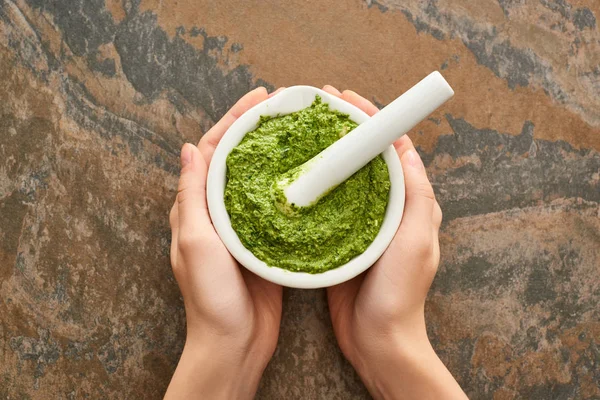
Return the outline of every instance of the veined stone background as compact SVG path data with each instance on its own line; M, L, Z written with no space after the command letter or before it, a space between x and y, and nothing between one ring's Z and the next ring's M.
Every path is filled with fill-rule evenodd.
M182 301L170 269L168 213L176 192L179 149L185 141L196 142L247 90L262 85L270 89L298 84L353 89L382 107L433 70L440 70L457 92L455 97L410 134L422 155L446 218L441 233L442 261L426 306L429 334L439 354L471 399L600 399L600 0L287 0L176 0L0 0L0 399L158 399L162 397L182 349L185 328ZM285 290L283 321L278 349L261 382L258 399L359 399L370 397L339 351L331 330L324 291Z

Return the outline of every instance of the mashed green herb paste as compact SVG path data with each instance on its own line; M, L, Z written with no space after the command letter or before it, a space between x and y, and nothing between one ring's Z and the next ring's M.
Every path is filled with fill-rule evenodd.
M338 267L365 251L377 235L384 217L390 188L388 169L380 155L311 206L291 209L282 206L276 199L281 197L281 190L276 183L283 174L306 162L357 126L347 115L331 110L318 96L310 107L284 116L274 117L262 117L256 129L246 134L240 144L227 156L227 182L225 192L225 205L230 217L232 225L244 246L268 265L294 271L318 273Z

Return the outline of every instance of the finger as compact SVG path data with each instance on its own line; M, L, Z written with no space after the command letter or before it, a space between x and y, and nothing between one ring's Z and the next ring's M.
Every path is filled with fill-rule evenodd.
M234 302L233 297L248 296L239 268L218 237L211 222L207 206L206 191L207 165L199 149L195 146L188 143L183 146L181 153L181 162L182 166L176 203L177 227L177 257L174 267L175 275L187 306L187 300L192 293L197 302L193 301L194 307L199 307L205 310L215 310Z
M370 116L372 116L380 110L368 100L363 97L359 95L355 92L350 90L345 90L342 94L342 99L356 106L365 112Z
M434 204L433 216L432 217L434 228L438 231L440 227L443 219L443 214L440 206L437 200Z
M198 146L205 160L206 164L209 164L215 149L224 134L227 130L241 115L254 106L268 98L267 90L262 86L251 91L245 95L227 112L224 117L212 127L201 139Z
M169 215L169 219L171 230L172 236L171 234L170 256L171 264L173 268L177 265L177 257L178 235L178 215L177 211L178 209L177 200L172 207Z
M436 273L439 265L440 259L440 255L439 234L439 229L438 229L434 227L432 237L433 235L433 276Z
M412 144L407 148L401 148L399 154L404 173L406 193L406 199L403 220L400 228L405 232L411 232L411 236L421 245L425 247L431 244L431 235L433 224L433 218L435 199L433 190L428 178L422 161Z
M172 232L173 231L178 229L178 223L177 206L177 202L175 202L170 211L169 216L169 221Z
M177 196L178 236L178 243L180 251L188 249L195 246L199 239L211 225L207 207L205 189L206 183L207 165L202 155L197 147L188 143L183 146L181 153L181 161L182 167Z
M405 134L395 141L393 144L400 158L404 153L406 151L414 147L414 146L411 139Z
M330 85L325 85L323 88L324 91L337 97L342 97L342 93L337 89L334 87Z
M268 98L270 98L276 95L281 92L281 91L285 89L285 87L281 87L279 88L273 92L268 95Z
M432 215L433 223L433 265L434 269L433 273L435 274L439 265L440 256L439 231L443 217L442 210L437 201L434 204L433 217Z

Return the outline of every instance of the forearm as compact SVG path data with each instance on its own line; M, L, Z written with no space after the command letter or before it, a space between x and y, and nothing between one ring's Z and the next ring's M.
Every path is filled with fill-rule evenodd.
M371 394L377 399L393 400L406 399L467 399L467 397L451 374L436 354L426 337L422 339L408 343L398 344L384 354L378 359L365 364L361 375Z
M198 399L202 398L217 399L252 399L257 389L264 367L253 361L247 357L231 354L225 349L214 346L197 346L186 344L178 365L165 395L165 400L178 399Z

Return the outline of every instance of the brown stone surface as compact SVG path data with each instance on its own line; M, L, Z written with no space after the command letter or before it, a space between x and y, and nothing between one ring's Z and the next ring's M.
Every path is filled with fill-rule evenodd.
M472 399L600 399L600 33L598 0L445 0L241 1L0 0L0 390L0 398L160 398L176 365L184 334L184 316L179 292L170 270L168 212L177 184L179 147L186 141L196 141L246 90L263 84L270 89L297 84L352 88L382 106L429 72L439 68L456 90L456 97L411 134L424 159L446 217L441 236L442 260L427 306L429 333L437 351ZM368 398L367 392L339 352L332 333L323 291L286 290L280 344L261 384L257 398Z

